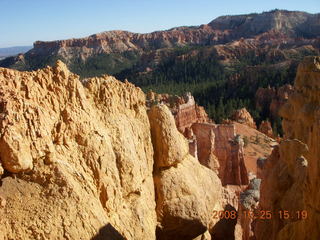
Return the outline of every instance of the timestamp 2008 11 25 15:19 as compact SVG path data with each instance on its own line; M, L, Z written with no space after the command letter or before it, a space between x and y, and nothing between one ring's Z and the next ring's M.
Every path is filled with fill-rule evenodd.
M284 210L280 210L275 212L267 210L258 210L252 211L246 210L241 212L243 214L241 214L243 218L257 219L264 220L268 220L276 218L287 220L288 219L305 220L308 216L308 212L305 210L292 211ZM213 218L220 219L237 219L238 215L237 211L233 210L226 210L222 211L213 211Z

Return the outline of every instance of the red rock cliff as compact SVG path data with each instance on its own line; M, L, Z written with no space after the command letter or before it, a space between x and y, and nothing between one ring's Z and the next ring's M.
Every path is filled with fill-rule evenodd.
M243 146L243 142L235 136L235 125L226 125L204 124L199 123L197 124L193 124L192 129L197 139L198 157L199 161L204 165L214 170L218 169L220 179L224 185L230 184L237 185L244 185L248 184L248 177L247 170L244 164ZM217 160L213 157L216 156Z

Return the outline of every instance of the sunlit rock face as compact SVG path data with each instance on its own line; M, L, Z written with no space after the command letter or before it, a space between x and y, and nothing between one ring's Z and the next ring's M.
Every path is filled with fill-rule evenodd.
M202 165L189 153L188 140L178 131L173 115L165 105L157 104L150 109L148 117L144 93L138 88L127 82L123 83L108 75L80 82L79 77L69 71L64 63L58 61L55 66L32 72L21 72L0 68L0 227L0 239L157 239L192 239L201 236L210 237L209 231L219 220L212 218L212 212L223 210L222 184L216 173Z
M320 163L319 159L320 153L320 89L320 57L307 57L299 64L294 86L294 91L290 96L287 102L280 111L280 114L283 118L284 140L275 149L263 165L262 176L260 208L266 210L270 210L274 215L271 220L267 221L262 220L258 221L255 228L256 239L319 239L320 235L319 222L320 224L320 193L319 189ZM284 216L283 211L288 211L289 216ZM279 216L279 211L283 212Z
M0 68L0 219L0 239L90 239L95 237L99 239L119 239L119 236L128 239L155 239L156 220L154 187L152 174L153 168L153 151L150 133L150 127L146 111L144 93L130 83L122 83L110 76L88 79L84 86L79 80L78 76L70 72L60 60L55 66L32 72L21 72Z

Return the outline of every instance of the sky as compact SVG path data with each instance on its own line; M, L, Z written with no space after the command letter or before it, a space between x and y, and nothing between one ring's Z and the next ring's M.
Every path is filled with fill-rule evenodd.
M218 16L251 13L258 13L275 9L297 10L312 13L320 13L320 0L269 0L265 1L253 0L151 0L0 0L0 47L21 46L32 45L33 41L41 40L46 41L84 37L100 32L112 30L125 30L133 32L144 33L159 30L164 30L179 26L186 26L199 25L208 23Z

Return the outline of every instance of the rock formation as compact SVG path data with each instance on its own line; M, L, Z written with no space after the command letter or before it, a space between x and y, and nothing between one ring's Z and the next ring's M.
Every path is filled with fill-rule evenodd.
M256 126L249 113L244 109L237 111L237 117L238 121L248 124L240 124L236 122L228 121L227 124L211 124L211 121L203 108L195 103L193 96L188 93L181 97L164 94L158 94L151 91L147 94L147 104L148 108L156 104L161 103L167 105L174 116L177 128L189 140L189 153L198 159L200 163L218 173L223 185L229 184L244 185L248 184L248 172L256 175L256 158L268 156L271 151L271 144L274 144L273 140L263 134L252 128ZM238 133L245 138L246 147L244 148L236 144L232 144Z
M261 109L269 109L270 107L271 102L276 96L276 89L269 86L266 88L258 88L258 89L255 94L255 100L256 108Z
M270 105L270 110L271 116L275 117L279 115L279 113L278 115L280 109L287 101L289 97L292 93L293 92L293 88L291 85L287 84L278 88L276 92L276 96L273 98L272 99Z
M245 125L237 123L229 124L219 124L197 123L192 125L192 129L196 139L197 151L197 155L199 160L202 164L219 173L219 177L221 178L223 185L227 184L246 185L248 182L248 174L252 173L256 175L257 171L256 161L260 157L265 157L270 155L273 146L277 144L274 140L254 129ZM244 145L240 146L235 140L240 138Z
M163 114L166 110L164 105L170 108L171 112L174 116L176 125L179 131L184 134L189 141L189 152L197 158L200 163L218 174L223 184L223 204L226 211L238 211L238 220L232 220L221 219L209 229L211 236L215 239L235 238L238 239L248 239L253 234L251 228L252 221L245 217L244 211L248 211L249 209L244 208L239 200L241 194L247 187L250 179L255 177L257 173L257 159L268 156L275 141L253 128L246 125L230 121L226 124L216 124L208 123L207 114L205 118L197 118L195 112L195 103L193 97L187 94L183 97L173 96L166 94L157 94L150 91L147 95L147 106L153 110L148 114L158 121L150 120L152 128L154 144L156 146L162 146L162 148L154 147L155 151L155 165L159 169L171 170L170 174L174 175L178 170L176 164L182 164L185 160L181 161L188 150L180 152L177 151L185 148L178 148L179 143L183 143L186 147L186 141L177 135L171 127L164 127L162 124L169 121L169 113ZM197 234L204 229L204 223L201 228L193 222L194 218L188 224L193 231L181 233L184 229L174 221L166 220L170 214L166 213L164 218L160 213L159 222L165 222L159 226L157 233L158 238L166 239L181 238L189 239L197 230ZM157 178L155 174L156 191L161 193L157 201L165 202L163 191L168 191L169 187L162 186L162 181L173 189L179 189L180 186L176 187L173 183L180 182L168 175L164 175ZM179 214L174 213L176 217L184 219L177 221L185 224L186 214L180 213ZM155 106L164 110L154 110ZM157 189L157 185L161 186L162 190ZM161 205L159 212L165 207ZM189 109L186 112L180 111L184 109ZM186 168L183 172L189 172ZM244 193L250 192L251 188ZM169 139L171 143L167 146ZM170 124L173 125L173 119ZM183 176L182 172L178 173ZM171 155L169 158L169 151Z
M186 93L181 97L174 95L162 94L158 94L151 91L147 95L147 106L150 107L156 103L162 103L168 106L174 116L177 128L180 132L184 134L185 137L190 138L192 137L191 128L192 124L196 123L200 123L211 122L206 112L202 106L197 105L191 93Z
M174 117L177 129L188 139L189 143L189 153L193 156L197 158L198 157L197 150L197 141L194 135L191 127L195 123L208 123L212 121L208 116L205 110L202 106L197 105L191 93L185 93L182 97L174 95L164 94L159 94L149 91L147 94L147 98L146 103L148 108L154 105L159 103L164 104L170 109Z
M192 239L199 235L203 234L206 230L211 228L219 220L211 218L214 210L218 211L223 209L222 204L222 189L220 180L214 172L203 166L193 157L188 152L188 144L186 140L183 136L176 128L174 119L169 109L164 104L153 106L148 114L150 120L152 140L155 151L155 170L154 177L157 207L156 208L158 220L160 224L157 229L157 239Z
M262 121L259 126L259 131L263 133L269 137L272 138L274 137L273 130L271 126L271 124L267 119L266 121Z
M0 92L1 120L0 157L5 173L1 180L0 195L6 202L5 208L1 208L0 231L5 239L89 239L95 236L110 240L114 234L127 239L155 239L156 216L152 174L153 168L153 150L151 142L148 118L145 109L144 95L141 90L128 83L121 83L112 77L93 78L87 81L84 88L77 76L69 72L63 62L58 62L54 68L49 67L35 72L19 72L7 69L0 69Z
M319 142L320 131L319 124L320 116L319 112L320 102L319 92L320 84L320 57L308 57L299 65L294 86L295 89L289 98L287 102L280 111L280 114L283 118L284 139L279 146L275 148L271 156L263 163L262 176L260 209L271 211L273 215L272 219L268 221L259 220L255 227L255 232L257 239L320 239L320 233L319 227L320 219L320 199L319 184L320 168L319 163L320 149Z
M163 105L152 106L148 118L144 92L127 82L122 83L109 76L87 79L82 84L78 76L70 72L62 62L58 61L55 66L32 72L22 72L0 68L0 239L157 239L188 239L208 237L208 232L218 220L212 218L212 211L223 209L222 186L217 174L202 165L188 153L188 141L177 130L174 119L167 107Z
M267 157L271 154L272 149L278 144L275 140L258 131L257 130L242 124L234 123L236 132L236 134L241 135L243 139L244 143L244 157L245 165L249 174L257 175L257 159Z
M205 124L198 123L200 124L193 124L192 129L197 139L198 157L199 161L204 165L210 168L218 173L223 185L231 184L238 185L244 185L248 184L248 175L244 164L243 153L243 142L235 133L235 129L234 125L227 125Z
M271 87L265 88L259 88L256 93L255 97L256 107L263 110L271 112L270 113L270 117L271 117L275 118L279 116L278 112L281 107L287 102L288 98L293 91L293 87L289 84L286 84L276 89Z
M251 226L253 222L246 215L244 211L254 210L254 206L246 209L238 199L243 195L247 196L243 203L250 202L251 191L257 192L259 190L247 188L250 179L255 178L257 171L257 159L263 158L269 155L272 149L272 146L277 144L275 141L250 126L236 122L228 121L227 124L213 124L204 118L199 118L205 121L198 121L195 112L195 103L193 98L188 94L182 97L175 96L171 96L167 94L157 94L151 91L147 95L147 106L150 108L155 105L159 108L158 103L168 106L175 118L175 122L178 129L189 141L189 152L197 158L200 163L218 174L223 184L223 195L222 197L226 211L238 211L238 220L232 220L220 219L210 230L211 236L215 239L235 238L238 239L249 239L253 234ZM159 153L154 153L158 156L159 167L166 168L174 169L175 164L181 164L182 156L188 151L177 152L178 143L187 143L177 135L172 141L169 147L163 147ZM159 124L167 121L169 114L161 114L157 111L153 110L153 118L159 120L154 123L152 128L154 139L154 144L158 146L167 146L168 139L176 135L171 130L167 131L172 127L164 127ZM170 236L170 238L181 238L187 236L181 234L182 227L176 226L172 222L158 228L158 237L164 238ZM167 161L168 166L165 167L163 158L167 159L169 150L171 153L171 161ZM191 109L188 111L180 113L181 109L187 109ZM166 176L167 181L173 181L171 177ZM156 186L161 180L156 178ZM199 229L195 225L192 229ZM167 228L171 229L171 232L165 229ZM187 218L184 214L182 218ZM179 115L184 117L177 118ZM175 186L170 185L172 189ZM247 119L253 118L244 117Z
M247 108L241 108L243 109L236 110L233 114L231 118L233 120L239 123L244 124L248 126L256 129L257 128L255 123L254 120L250 114L246 109Z

